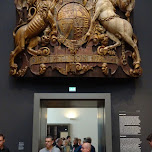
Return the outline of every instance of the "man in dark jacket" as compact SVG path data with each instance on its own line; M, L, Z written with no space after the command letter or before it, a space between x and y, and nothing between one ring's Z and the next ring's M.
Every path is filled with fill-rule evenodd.
M10 152L8 148L5 146L4 147L5 140L5 136L2 134L0 134L0 152Z
M78 138L74 138L73 145L74 143L73 148L73 152L81 152L81 146L78 145Z

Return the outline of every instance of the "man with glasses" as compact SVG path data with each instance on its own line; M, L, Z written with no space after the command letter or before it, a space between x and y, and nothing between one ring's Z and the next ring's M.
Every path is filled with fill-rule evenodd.
M4 147L5 140L5 136L2 134L0 134L0 152L10 152L8 148L5 146Z

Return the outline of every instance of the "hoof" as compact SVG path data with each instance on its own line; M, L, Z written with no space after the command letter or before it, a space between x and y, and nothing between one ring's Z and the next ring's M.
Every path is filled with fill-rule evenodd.
M97 53L100 55L104 55L104 56L108 53L108 49L103 46L99 46L97 50Z
M15 54L14 51L11 51L10 56L13 56Z
M135 63L134 68L135 69L136 69L140 68L140 64L139 63Z
M130 73L133 77L138 77L142 75L143 71L139 63L138 63L134 65L134 69L131 70Z

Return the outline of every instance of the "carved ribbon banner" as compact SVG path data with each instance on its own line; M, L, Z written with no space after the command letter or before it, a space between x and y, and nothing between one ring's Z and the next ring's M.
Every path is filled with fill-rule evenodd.
M15 0L15 3L18 14L18 24L13 33L15 41L15 48L10 55L10 74L19 77L33 77L33 73L36 76L48 77L63 76L72 76L95 77L115 77L119 78L138 77L142 74L141 61L137 43L137 39L133 31L130 21L130 16L135 4L135 0L99 0L95 1L91 0L23 0L21 1Z

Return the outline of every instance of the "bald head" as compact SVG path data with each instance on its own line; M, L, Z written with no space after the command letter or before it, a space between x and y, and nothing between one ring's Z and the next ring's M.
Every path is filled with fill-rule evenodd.
M82 146L81 151L84 152L90 152L91 150L91 144L89 143L84 143Z

